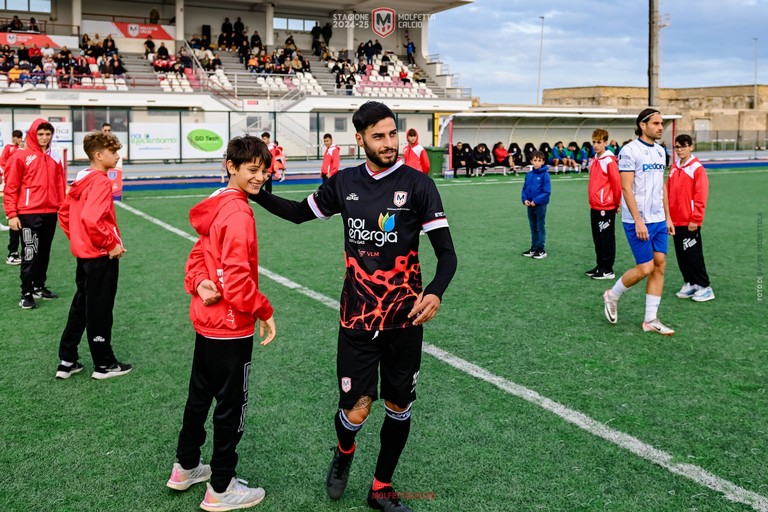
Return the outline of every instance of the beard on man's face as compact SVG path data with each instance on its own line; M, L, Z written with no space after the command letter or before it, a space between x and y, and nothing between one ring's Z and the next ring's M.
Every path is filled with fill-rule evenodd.
M377 166L381 168L385 168L390 167L395 164L399 155L399 151L398 148L393 148L394 151L392 155L388 157L384 157L374 150L370 148L364 144L364 150L368 159Z

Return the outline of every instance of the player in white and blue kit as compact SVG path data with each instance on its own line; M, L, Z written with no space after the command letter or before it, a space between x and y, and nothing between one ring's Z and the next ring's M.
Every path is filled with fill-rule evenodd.
M636 118L636 134L640 137L622 148L619 155L619 168L622 185L622 222L637 265L624 273L611 290L604 292L604 310L608 321L615 324L617 320L617 304L621 295L630 288L647 277L645 318L642 327L644 331L673 336L675 331L660 322L657 315L663 289L665 265L668 248L668 235L675 235L669 211L666 188L664 184L665 160L665 149L656 142L663 134L663 119L658 109L646 108Z

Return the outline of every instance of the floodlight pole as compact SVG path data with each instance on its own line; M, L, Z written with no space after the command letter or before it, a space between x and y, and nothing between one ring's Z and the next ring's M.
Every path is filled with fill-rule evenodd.
M754 60L754 96L753 109L758 110L758 38L756 37L752 39L754 39L755 45L754 51L755 55Z
M542 57L543 47L544 25L544 16L538 16L541 20L540 48L539 49L538 72L537 86L536 97L536 105L540 104L540 91L541 75Z
M648 57L648 106L658 106L659 81L658 70L658 37L659 33L658 12L658 0L649 0L649 34Z

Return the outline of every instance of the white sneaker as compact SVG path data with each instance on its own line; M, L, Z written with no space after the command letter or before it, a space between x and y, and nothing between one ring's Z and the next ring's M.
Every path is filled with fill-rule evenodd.
M1 223L0 224L0 232L5 232L10 230L10 227Z
M604 312L607 319L610 323L615 324L617 323L617 309L618 299L614 297L613 293L607 289L603 296L604 302Z
M642 327L644 332L654 332L658 333L662 335L670 336L675 334L675 331L661 323L658 319L654 319L648 322L643 322Z
M703 288L699 287L699 289L694 293L692 297L691 297L693 301L698 302L704 302L709 301L715 299L715 295L711 287L707 286L709 287Z
M691 298L694 294L699 288L697 285L691 285L690 283L686 283L676 294L677 298L686 299Z
M210 465L203 464L202 460L195 469L186 470L178 463L174 463L171 475L166 484L170 488L179 491L185 491L194 484L204 482L209 480L211 476L211 470Z
M222 493L216 493L208 482L207 489L204 499L200 504L200 508L207 511L225 511L248 508L258 504L265 498L265 491L261 488L250 488L246 486L247 482L233 477L227 489Z

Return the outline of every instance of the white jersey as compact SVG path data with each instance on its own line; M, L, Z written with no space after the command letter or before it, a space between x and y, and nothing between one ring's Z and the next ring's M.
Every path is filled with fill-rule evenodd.
M646 224L666 221L663 201L665 164L666 160L664 148L658 144L649 145L638 138L623 147L620 152L618 165L620 172L635 172L633 190L640 216ZM625 200L622 194L622 222L634 224L634 220L629 213Z

